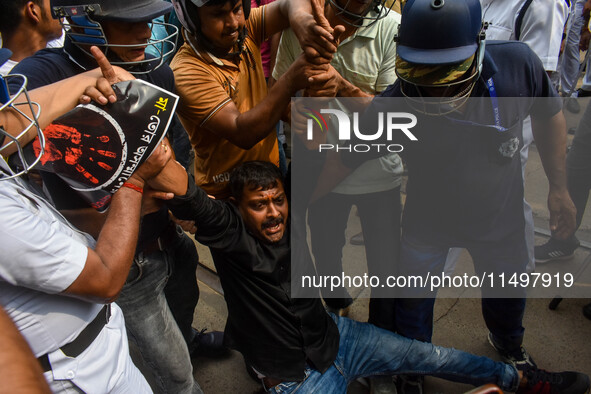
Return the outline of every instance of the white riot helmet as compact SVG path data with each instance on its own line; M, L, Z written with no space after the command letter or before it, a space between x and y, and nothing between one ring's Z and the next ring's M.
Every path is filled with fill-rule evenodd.
M170 3L160 0L50 0L53 18L60 18L66 34L77 47L90 57L89 46L95 45L103 49L105 53L109 58L109 48L120 47L144 47L152 49L150 52L159 54L154 58L147 58L143 60L134 62L118 61L111 61L111 64L119 66L126 69L133 74L146 74L165 63L165 59L175 51L178 34L178 28L172 24L154 21L153 19L171 12L173 8ZM144 44L140 45L134 44L130 45L116 44L109 43L101 25L102 21L108 21L129 23L150 22L152 29L156 24L164 27L169 34L165 37L160 39L150 39Z

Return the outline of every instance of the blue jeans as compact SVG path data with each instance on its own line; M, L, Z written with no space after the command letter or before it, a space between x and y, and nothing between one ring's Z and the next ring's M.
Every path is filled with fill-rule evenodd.
M304 381L298 382L284 382L268 390L269 393L346 393L347 385L353 380L363 376L386 375L409 373L435 376L458 382L479 385L494 383L504 390L514 392L518 386L519 378L517 370L510 365L449 348L438 347L432 344L409 339L367 323L363 323L332 315L338 327L340 334L339 353L330 368L323 373L311 368L306 368Z
M146 364L150 367L159 391L165 393L203 393L192 373L192 367L188 347L168 305L164 292L174 263L172 259L177 249L183 246L188 247L188 241L194 247L193 242L184 234L164 251L157 251L147 255L140 253L135 257L126 283L117 302L123 311L129 339L136 344ZM194 270L193 276L187 279L196 282Z
M428 271L433 275L441 274L450 247L455 246L465 247L470 253L474 261L475 270L478 275L484 272L505 272L518 271L525 272L528 261L527 250L523 232L500 242L483 243L479 245L472 244L452 245L428 245L417 237L407 234L403 235L398 275L425 275ZM525 298L492 298L483 297L482 302L482 313L488 328L495 337L497 343L507 350L512 350L521 347L524 331L522 321L525 308ZM433 326L433 308L435 300L433 294L417 288L408 288L397 293L402 296L397 299L395 316L397 333L407 337L427 342L431 341ZM483 288L483 295L487 291Z

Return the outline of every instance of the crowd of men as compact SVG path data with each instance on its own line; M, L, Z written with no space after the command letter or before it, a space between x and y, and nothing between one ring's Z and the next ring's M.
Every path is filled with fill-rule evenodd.
M527 273L534 263L532 210L524 199L524 169L528 145L535 139L549 184L548 206L553 240L572 243L590 188L587 181L572 194L583 172L570 174L567 188L566 127L560 96L550 77L559 62L560 43L571 5L563 0L406 0L398 14L391 0L278 0L256 7L244 0L9 0L0 5L1 56L0 105L0 213L0 306L1 339L13 345L0 355L0 374L30 392L134 392L201 393L190 359L198 355L221 357L231 348L241 352L249 370L269 393L345 393L351 380L368 376L373 393L421 393L424 374L479 386L491 383L506 391L521 393L588 393L590 378L581 372L547 372L523 349L525 293L519 289L500 299L493 289L483 289L482 310L491 343L504 362L432 344L434 294L412 287L393 294L375 292L369 304L369 322L358 322L345 317L353 300L345 288L325 289L314 297L299 297L293 281L295 273L329 276L342 272L342 251L351 206L356 205L361 220L369 274L380 277L441 272L454 263L449 250L464 248L471 254L476 272ZM40 170L22 154L30 143L44 145L43 128L79 103L104 106L106 112L118 99L111 85L137 78L180 96L165 139L112 196L106 212L99 212L56 174ZM310 151L304 130L293 125L294 144L302 154L294 156L286 177L279 168L284 147L277 139L277 124L298 117L290 103L293 96L364 98L364 121L392 109L387 98L399 98L403 109L416 115L419 140L398 153L319 155ZM191 235L210 248L229 312L224 333L199 331L192 327L199 291L195 274L199 258ZM582 123L577 132L578 149L568 158L576 169L586 166L585 143L588 125ZM277 34L271 75L265 75L260 45ZM297 191L290 183L291 166L306 174L306 185ZM137 348L145 376L133 365L128 343ZM403 166L408 170L405 205L400 204ZM24 344L6 317L10 318L30 348ZM63 44L49 44L63 35Z

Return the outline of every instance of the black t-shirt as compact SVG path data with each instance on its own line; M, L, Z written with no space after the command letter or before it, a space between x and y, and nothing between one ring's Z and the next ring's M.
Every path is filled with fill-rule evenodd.
M210 247L223 288L228 308L228 318L225 330L227 344L241 352L249 364L266 376L288 381L303 380L306 362L323 373L330 366L338 353L339 333L335 323L325 311L319 298L291 298L291 248L289 231L277 244L268 244L260 241L247 230L238 210L233 204L211 199L189 179L189 190L185 196L177 197L169 203L169 207L175 216L182 219L195 220L197 228L196 238L200 242ZM313 269L310 256L308 252L306 262Z

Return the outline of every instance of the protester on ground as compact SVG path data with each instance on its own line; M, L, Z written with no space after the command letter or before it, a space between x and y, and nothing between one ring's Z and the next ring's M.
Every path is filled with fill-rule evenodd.
M171 167L172 171L162 172L154 181L154 187L172 192L177 196L168 204L177 217L196 221L196 239L212 248L228 308L226 336L233 348L238 349L257 372L268 393L346 393L348 382L361 376L414 372L429 374L476 385L495 383L504 390L520 393L540 393L544 390L565 393L584 393L590 388L587 375L572 372L548 373L532 365L522 365L519 370L512 365L406 338L375 326L326 313L320 298L291 298L291 247L290 229L289 208L280 170L269 162L248 162L240 165L232 173L230 183L232 197L230 201L213 200L189 178L181 166ZM306 266L312 267L311 255L303 250Z

